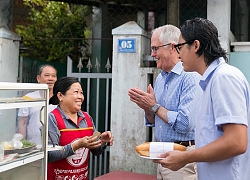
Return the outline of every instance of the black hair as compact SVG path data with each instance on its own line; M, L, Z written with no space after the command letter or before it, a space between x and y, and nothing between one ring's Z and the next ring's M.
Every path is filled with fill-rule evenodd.
M77 78L73 77L62 77L58 79L55 83L53 89L53 95L49 100L49 104L51 104L55 105L59 104L59 100L56 93L61 92L64 96L66 93L70 88L72 84L76 83L80 83Z
M197 53L200 57L204 52L204 60L207 66L211 64L214 60L220 57L224 58L227 63L229 61L228 60L226 56L227 54L225 50L221 47L220 42L218 36L218 31L214 24L210 21L206 19L197 17L191 20L186 20L182 26L180 28L182 37L187 43L188 44L192 44L197 39L200 43L200 47Z
M44 64L40 66L39 67L37 71L37 75L41 75L44 68L46 67L50 67L55 69L56 71L57 73L57 71L54 66L48 64Z

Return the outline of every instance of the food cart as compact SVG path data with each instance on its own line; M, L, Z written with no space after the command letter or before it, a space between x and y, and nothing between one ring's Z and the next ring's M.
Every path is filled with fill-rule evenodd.
M46 84L24 83L16 83L0 82L0 179L5 180L28 180L32 179L41 180L46 180L47 178L47 133L48 96L49 94L48 87ZM20 135L17 131L18 121L18 112L20 108L28 108L32 107L38 107L40 110L39 120L41 124L41 137L42 143L38 145L31 143L25 146L20 147L20 143L15 142L19 141L26 144L22 141L26 139L24 137L21 141ZM25 96L24 94L31 91L39 91L44 97L37 99Z

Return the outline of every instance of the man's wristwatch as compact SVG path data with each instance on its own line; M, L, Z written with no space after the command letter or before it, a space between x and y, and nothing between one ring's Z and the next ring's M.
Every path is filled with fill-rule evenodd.
M156 113L160 107L160 105L159 104L155 104L151 109L154 113Z

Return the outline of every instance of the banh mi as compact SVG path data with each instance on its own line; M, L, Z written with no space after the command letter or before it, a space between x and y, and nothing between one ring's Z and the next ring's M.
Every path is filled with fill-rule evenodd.
M150 142L146 142L146 143L141 144L137 146L136 147L135 149L136 151L139 155L149 157L150 155L149 148L150 150ZM186 151L186 147L180 144L174 143L174 145L173 150Z

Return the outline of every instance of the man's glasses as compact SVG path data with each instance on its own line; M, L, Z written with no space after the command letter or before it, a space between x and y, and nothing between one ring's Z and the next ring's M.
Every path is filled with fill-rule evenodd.
M155 54L157 52L160 47L162 47L170 45L172 43L167 43L169 44L165 44L160 46L152 46L151 48L151 52L152 50Z
M181 43L174 45L174 46L178 54L180 54L180 52L181 46L182 46L188 43L189 42L183 42L185 43Z

